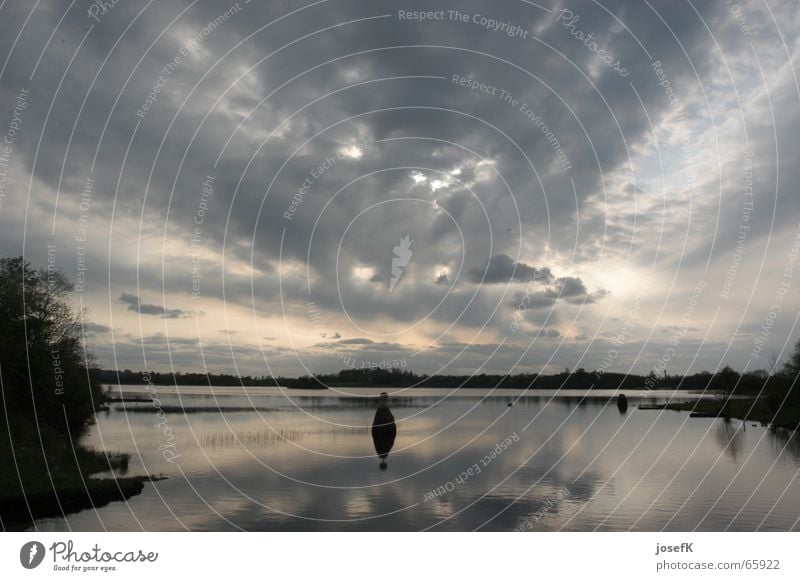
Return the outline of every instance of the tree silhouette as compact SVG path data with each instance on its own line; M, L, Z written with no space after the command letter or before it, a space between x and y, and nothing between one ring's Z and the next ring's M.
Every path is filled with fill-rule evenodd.
M68 298L73 286L63 274L56 270L35 270L20 257L0 259L0 375L2 379L4 418L8 417L14 431L36 427L41 431L51 431L57 434L79 435L93 419L95 408L103 399L102 389L90 376L88 369L93 363L92 357L84 348L81 335L81 313L75 312Z
M800 372L800 341L799 339L795 346L795 350L791 357L785 364L783 368L783 373L788 376L792 381Z

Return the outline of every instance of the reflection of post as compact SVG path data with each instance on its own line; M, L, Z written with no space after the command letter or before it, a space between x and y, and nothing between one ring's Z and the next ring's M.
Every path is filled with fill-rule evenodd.
M394 418L390 410L388 394L385 392L381 392L378 407L373 421L372 430L372 436L376 454L381 458L380 469L384 471L387 467L386 459L394 444L397 430Z

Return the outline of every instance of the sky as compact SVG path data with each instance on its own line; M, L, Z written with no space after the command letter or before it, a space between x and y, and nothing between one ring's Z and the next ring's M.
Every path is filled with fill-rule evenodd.
M75 283L72 304L85 310L83 334L100 367L270 375L322 373L352 367L400 367L422 373L554 373L566 368L635 373L767 369L789 355L797 339L800 301L800 86L796 72L800 8L795 1L577 1L558 2L252 1L40 1L0 3L0 256L24 256L33 266L59 268Z

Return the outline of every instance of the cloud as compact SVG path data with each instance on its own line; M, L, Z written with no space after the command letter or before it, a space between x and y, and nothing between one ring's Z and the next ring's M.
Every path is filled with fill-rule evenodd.
M474 283L495 284L513 282L527 282L535 280L546 283L553 280L553 275L548 267L538 268L519 262L514 262L507 254L499 254L492 257L484 268L473 268L467 274L467 281Z
M152 304L142 303L139 296L127 293L122 293L119 298L119 302L128 305L127 310L135 312L144 315L152 315L167 319L175 319L191 316L181 309L167 309L161 306Z
M107 326L90 322L88 322L83 325L83 329L86 334L104 334L110 332L111 328Z
M343 339L337 342L342 345L372 345L376 343L376 342L370 339L366 338L354 338L350 339Z
M557 297L553 296L545 291L525 293L521 291L514 294L513 299L509 302L508 306L513 309L517 309L522 304L525 308L534 310L550 308L557 302Z
M691 326L709 329L711 337L742 337L741 331L757 327L772 305L797 229L800 201L792 184L800 182L800 116L796 80L798 32L796 3L785 0L745 8L753 34L744 37L726 3L703 3L690 12L677 3L598 2L577 0L569 4L583 31L630 72L624 79L555 20L555 14L526 2L504 4L502 19L529 32L529 39L515 38L465 21L398 21L395 2L375 0L366 15L362 3L311 4L263 34L250 36L247 50L228 51L262 25L287 15L286 2L250 2L204 37L169 75L144 116L136 112L185 43L220 15L215 3L155 3L144 12L124 1L91 29L82 10L62 10L55 0L43 0L33 13L22 1L4 4L0 38L17 39L0 81L0 110L13 113L22 87L30 90L3 190L31 193L1 198L0 255L24 254L36 266L46 266L51 242L58 248L56 263L75 282L78 252L90 266L82 299L94 314L110 311L121 289L134 288L144 297L189 296L196 273L213 330L234 325L231 345L260 371L264 356L249 344L253 317L296 331L304 347L320 336L305 313L309 299L341 335L379 338L390 332L400 346L429 345L423 365L434 371L454 354L439 342L443 334L493 346L508 333L510 312L520 304L516 292L532 278L538 283L526 297L530 326L566 325L579 304L581 336L616 336L638 293L644 295L641 318L656 317L660 326L679 325L691 287L701 277L709 284ZM729 344L710 342L683 362L713 368L718 358L745 361L752 348L744 338ZM390 294L386 283L395 246L405 233L414 238L413 256L397 292ZM188 313L123 293L120 303L148 318L182 319ZM481 348L471 350L453 366L504 371L509 361ZM797 333L786 315L773 325L768 350L780 347ZM477 80L513 96L519 104L453 82L453 75ZM541 359L601 356L569 341ZM486 2L445 0L441 8L485 15ZM738 266L728 300L712 302L736 257ZM760 195L745 224L747 180ZM88 218L87 242L77 248L76 227ZM304 372L294 356L286 356L283 371ZM138 354L132 345L118 364L133 366ZM800 297L787 297L783 313L800 310ZM52 223L54 228L26 229L25 223ZM642 273L652 273L652 283L639 290ZM119 327L114 340L140 329ZM213 194L200 197L211 173ZM712 324L705 312L722 308ZM234 365L222 351L215 361ZM89 209L83 195L91 179ZM188 345L181 361L194 361ZM190 245L200 225L198 249ZM632 363L648 371L644 357ZM115 355L98 342L111 363ZM150 30L164 31L154 43Z
M555 298L571 298L579 296L584 296L588 294L588 292L585 285L581 279L577 277L566 276L557 278L554 285L549 287L546 292L551 296Z
M590 294L582 279L578 277L565 276L557 278L552 285L547 288L545 292L546 296L555 299L563 299L572 304L589 304L594 303L608 295L608 291L604 289L599 289Z

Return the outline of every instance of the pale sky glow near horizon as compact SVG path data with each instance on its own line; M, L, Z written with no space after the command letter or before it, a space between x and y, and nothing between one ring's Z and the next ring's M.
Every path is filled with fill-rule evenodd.
M566 368L641 373L763 369L789 355L800 335L800 86L798 75L800 5L794 1L695 2L685 1L431 2L337 1L111 3L4 2L0 16L0 257L22 255L37 268L53 264L77 285L73 304L88 307L85 338L101 367L290 376L372 365L396 365L422 373L554 373Z

